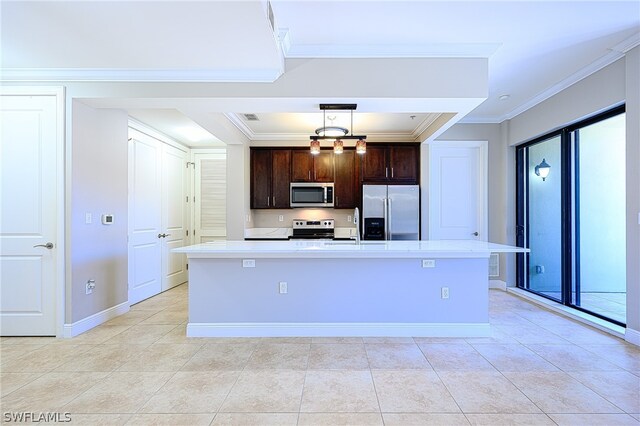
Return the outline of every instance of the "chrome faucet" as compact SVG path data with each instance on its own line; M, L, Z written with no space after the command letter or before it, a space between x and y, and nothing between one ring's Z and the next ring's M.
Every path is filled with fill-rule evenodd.
M360 221L359 210L357 206L354 210L353 216L354 224L356 228L356 238L355 240L357 244L360 244L361 237L360 236Z

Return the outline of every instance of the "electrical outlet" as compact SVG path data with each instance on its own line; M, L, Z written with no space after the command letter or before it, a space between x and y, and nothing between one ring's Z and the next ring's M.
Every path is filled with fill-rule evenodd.
M94 288L95 288L95 280L91 279L87 281L86 286L86 293L87 295L92 293Z
M281 222L285 221L284 220L284 216L283 215L279 215L278 217L278 221Z
M422 262L422 268L435 268L436 264L436 263L435 259L423 259Z
M444 299L448 299L449 297L449 288L447 287L442 287L441 290L441 298Z
M242 263L243 268L254 268L255 266L255 260L253 259L244 259L243 258Z
M288 291L288 287L287 282L279 282L279 293L282 294L286 294Z
M246 214L248 215L245 215L245 222L249 223L250 221L250 215Z
M351 223L350 222L352 221L352 217L353 216L349 215L347 217L347 222Z

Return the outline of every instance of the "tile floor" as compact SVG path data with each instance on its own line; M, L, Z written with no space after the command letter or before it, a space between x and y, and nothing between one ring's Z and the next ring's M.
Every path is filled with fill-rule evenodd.
M626 323L626 292L582 292L580 295L581 298L579 306L585 309L622 323ZM546 291L541 293L557 300L561 299L561 292L550 292ZM575 302L576 296L573 292L573 299Z
M73 339L35 338L1 338L0 374L2 422L10 423L6 413L41 412L70 413L71 425L422 425L623 425L640 424L640 349L621 340L545 310L503 291L490 291L490 313L493 335L487 338L269 338L259 339L185 338L187 287L183 285L136 305L127 313Z

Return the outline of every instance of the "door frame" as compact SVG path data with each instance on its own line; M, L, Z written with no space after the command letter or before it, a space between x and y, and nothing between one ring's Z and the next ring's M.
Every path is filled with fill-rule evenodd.
M435 147L468 148L479 148L479 162L478 167L479 185L479 189L483 192L480 196L481 200L482 217L479 221L479 232L486 237L485 241L489 241L488 212L488 141L484 140L471 140L467 141L455 140L437 140L428 142L429 151L428 160L429 168L426 174L428 191L428 208L427 206L428 217L426 221L427 225L427 230L422 232L427 235L427 239L431 239L432 227L433 209L437 204L432 196L433 192L431 186L432 182L431 175L433 169L431 149Z
M55 240L56 250L51 254L55 257L54 262L55 271L54 275L56 299L54 317L56 333L56 337L63 337L66 312L66 306L65 302L67 278L71 286L71 277L67 277L66 260L68 256L66 242L72 237L67 232L66 221L71 219L66 217L66 212L71 199L67 195L67 183L71 183L71 167L65 168L65 157L71 165L71 143L65 139L66 108L65 88L61 86L0 86L0 96L54 96L56 100L56 133L55 137L56 143L55 172L56 200L55 214L56 230Z

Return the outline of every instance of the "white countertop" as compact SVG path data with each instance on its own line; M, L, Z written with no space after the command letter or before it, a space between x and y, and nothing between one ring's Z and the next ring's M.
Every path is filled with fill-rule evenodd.
M328 241L296 240L294 241L218 241L183 247L171 250L176 253L185 253L190 258L238 258L242 257L259 258L412 258L480 258L487 257L492 253L528 252L528 249L512 246L472 240L403 241L364 241L359 244L349 241Z

